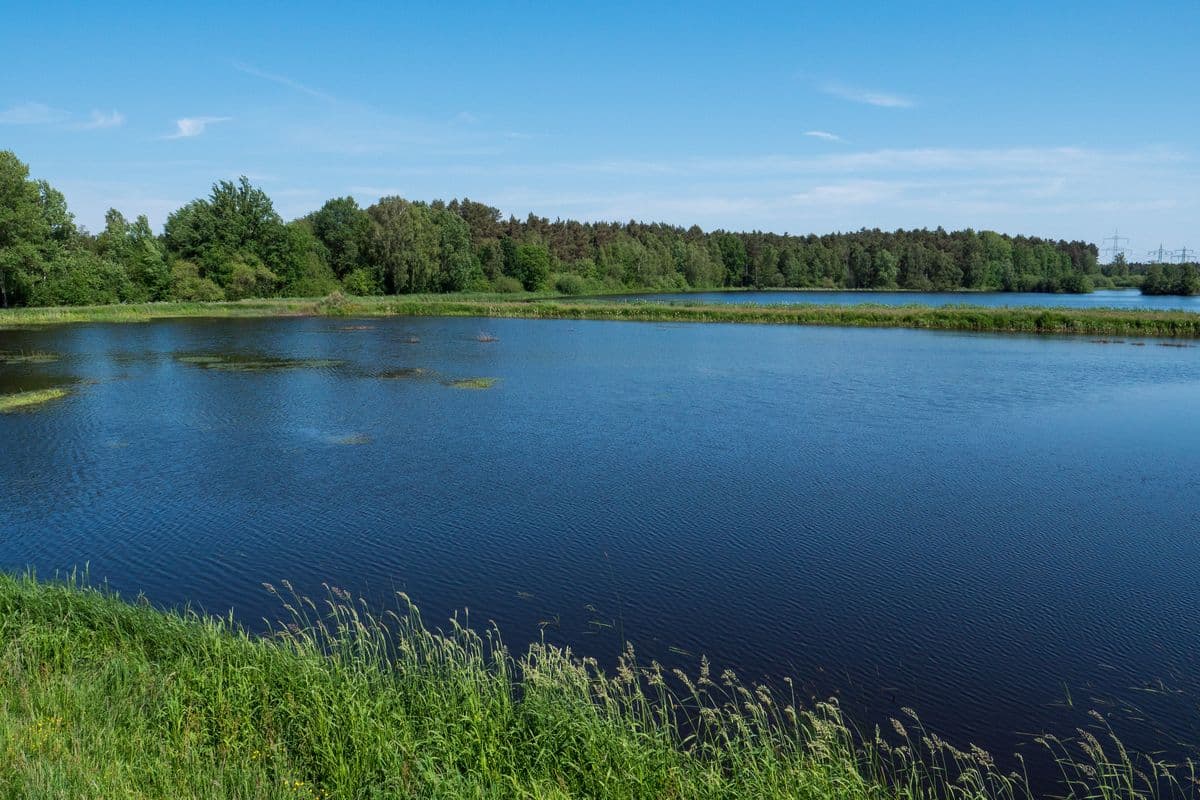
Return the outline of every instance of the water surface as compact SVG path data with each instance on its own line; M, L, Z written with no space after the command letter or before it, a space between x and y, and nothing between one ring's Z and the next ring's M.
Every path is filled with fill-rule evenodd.
M0 333L0 350L61 353L58 362L0 365L0 392L70 383L74 394L34 411L0 415L0 567L52 573L88 563L92 577L160 603L190 603L253 622L280 612L260 583L290 578L302 592L319 593L325 581L382 602L394 589L407 591L434 622L466 607L476 625L494 620L515 647L541 635L611 662L627 637L644 656L695 669L700 652L751 680L794 676L803 697L837 696L854 718L870 724L911 705L942 735L1008 753L1028 749L1032 731L1068 732L1099 707L1134 746L1177 752L1200 738L1195 705L1200 674L1200 349L1134 342L843 328L566 321L395 318L349 322L312 318L79 325Z
M818 290L725 291L676 293L654 293L606 297L605 300L683 303L778 304L855 305L860 304L945 306L956 305L1027 307L1144 309L1200 311L1200 296L1166 296L1144 295L1137 289L1100 290L1087 294L977 292L929 292L828 291Z

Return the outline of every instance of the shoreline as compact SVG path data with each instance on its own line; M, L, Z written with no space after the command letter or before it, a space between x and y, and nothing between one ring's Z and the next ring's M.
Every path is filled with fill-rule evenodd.
M77 323L122 323L184 318L255 318L301 316L355 317L425 316L765 324L900 328L997 333L1200 338L1200 313L1180 311L1024 307L948 306L823 305L817 304L763 305L633 302L607 302L586 296L532 295L422 295L374 297L348 297L336 294L323 298L291 298L214 302L175 302L121 305L10 309L0 310L0 330Z
M492 797L500 786L515 797L843 798L847 800L933 800L951 795L966 800L1019 800L1062 788L1067 798L1129 798L1185 796L1193 762L1171 765L1126 751L1103 723L1095 732L1111 740L1109 752L1048 736L1039 740L1043 759L1056 763L1067 786L1031 786L1025 776L1004 772L978 747L963 751L929 735L908 709L884 737L856 732L834 701L801 705L785 691L739 681L729 672L710 676L706 659L693 677L639 662L629 648L609 675L595 660L544 642L510 652L493 627L482 633L455 621L445 633L428 627L408 597L398 593L395 608L378 615L335 586L321 604L265 584L289 614L265 635L253 635L232 619L125 600L75 573L53 582L0 570L0 647L8 654L0 686L0 788L6 796L299 797L308 800L373 796Z

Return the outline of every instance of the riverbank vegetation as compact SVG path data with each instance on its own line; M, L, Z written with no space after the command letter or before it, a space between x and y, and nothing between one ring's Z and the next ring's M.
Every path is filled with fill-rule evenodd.
M1097 285L1110 285L1114 287L1140 287L1144 294L1190 296L1200 294L1200 263L1192 261L1174 264L1158 262L1128 262L1123 254L1118 253L1111 262L1101 267L1101 276L1097 279Z
M1004 773L978 748L958 749L923 729L912 715L863 737L853 731L833 703L800 708L788 692L741 684L732 673L715 674L702 659L694 675L668 674L627 650L610 675L595 661L543 643L512 654L493 629L483 635L454 620L445 634L430 631L404 596L395 610L375 616L337 587L320 603L283 593L290 618L267 636L253 637L229 620L158 610L71 582L56 585L0 573L0 795L16 797L329 798L804 798L821 799L1028 798L1059 791L1072 798L1194 797L1191 765L1171 766L1130 755L1101 723L1071 744L1051 737L1040 739L1066 781L1061 787L1029 787L1019 773Z
M272 299L206 303L157 303L87 307L32 308L0 310L0 329L75 322L134 322L183 317L333 316L338 317L411 316L443 316L613 320L656 322L691 322L917 328L922 329L1008 333L1200 338L1200 315L1182 311L955 306L815 305L777 305L678 303L576 299L542 295L414 295L391 297L348 297L337 293L321 299Z
M1099 273L1095 245L969 230L874 230L805 236L756 232L706 231L658 223L585 222L538 217L504 218L497 208L467 199L424 203L388 196L364 209L351 197L333 198L308 215L286 223L265 192L243 179L216 183L209 196L195 200L170 214L159 236L144 215L131 220L114 208L107 213L104 230L94 235L76 225L62 194L45 182L30 179L28 168L11 151L0 151L0 307L116 304L155 301L211 301L322 295L335 291L364 296L430 293L551 291L571 295L631 290L744 287L1085 292L1112 281Z

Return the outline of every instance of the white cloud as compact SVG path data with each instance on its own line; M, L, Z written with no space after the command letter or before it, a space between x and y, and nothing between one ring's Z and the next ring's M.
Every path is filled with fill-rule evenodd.
M908 97L902 95L858 88L836 83L828 83L821 87L822 92L851 101L886 108L910 108L916 105L915 101Z
M170 139L189 138L198 136L204 133L208 125L228 121L231 117L196 117L192 118L181 118L176 121L177 132L164 138Z
M233 65L236 70L255 77L279 84L315 98L332 103L338 102L337 98L325 92L305 85L288 77L263 71L252 66L235 61Z
M76 126L82 130L88 130L118 127L123 125L125 121L124 115L115 110L107 112L92 110L89 122L80 123Z
M65 111L55 109L40 103L25 103L12 106L7 109L0 111L0 124L17 125L39 125L61 123L68 119L70 115Z
M830 132L819 130L808 130L810 131L805 131L803 135L831 142L838 142L842 141L841 137Z

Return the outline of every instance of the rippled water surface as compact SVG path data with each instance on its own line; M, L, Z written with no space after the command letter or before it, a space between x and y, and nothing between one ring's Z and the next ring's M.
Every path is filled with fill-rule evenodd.
M0 351L58 353L58 361L0 364L0 392L69 384L73 394L31 411L0 415L0 567L52 573L88 563L92 578L161 603L190 603L252 622L279 613L260 583L286 578L313 594L324 580L380 601L395 589L407 591L433 621L466 607L476 625L495 620L513 646L542 635L607 661L626 636L645 657L694 667L701 652L750 680L794 676L803 696L837 696L858 721L874 722L912 705L933 730L1010 754L1039 730L1070 731L1091 707L1104 711L1135 746L1173 750L1200 739L1200 349L1121 342L891 330L558 321L396 318L345 322L320 319L184 321L0 331Z
M789 304L848 305L865 304L902 305L914 304L931 306L958 305L1025 307L1104 308L1200 311L1200 296L1191 297L1142 295L1138 289L1101 290L1086 294L1013 293L989 292L941 292L935 293L903 292L792 290L670 293L614 296L605 300L666 302L675 303Z

